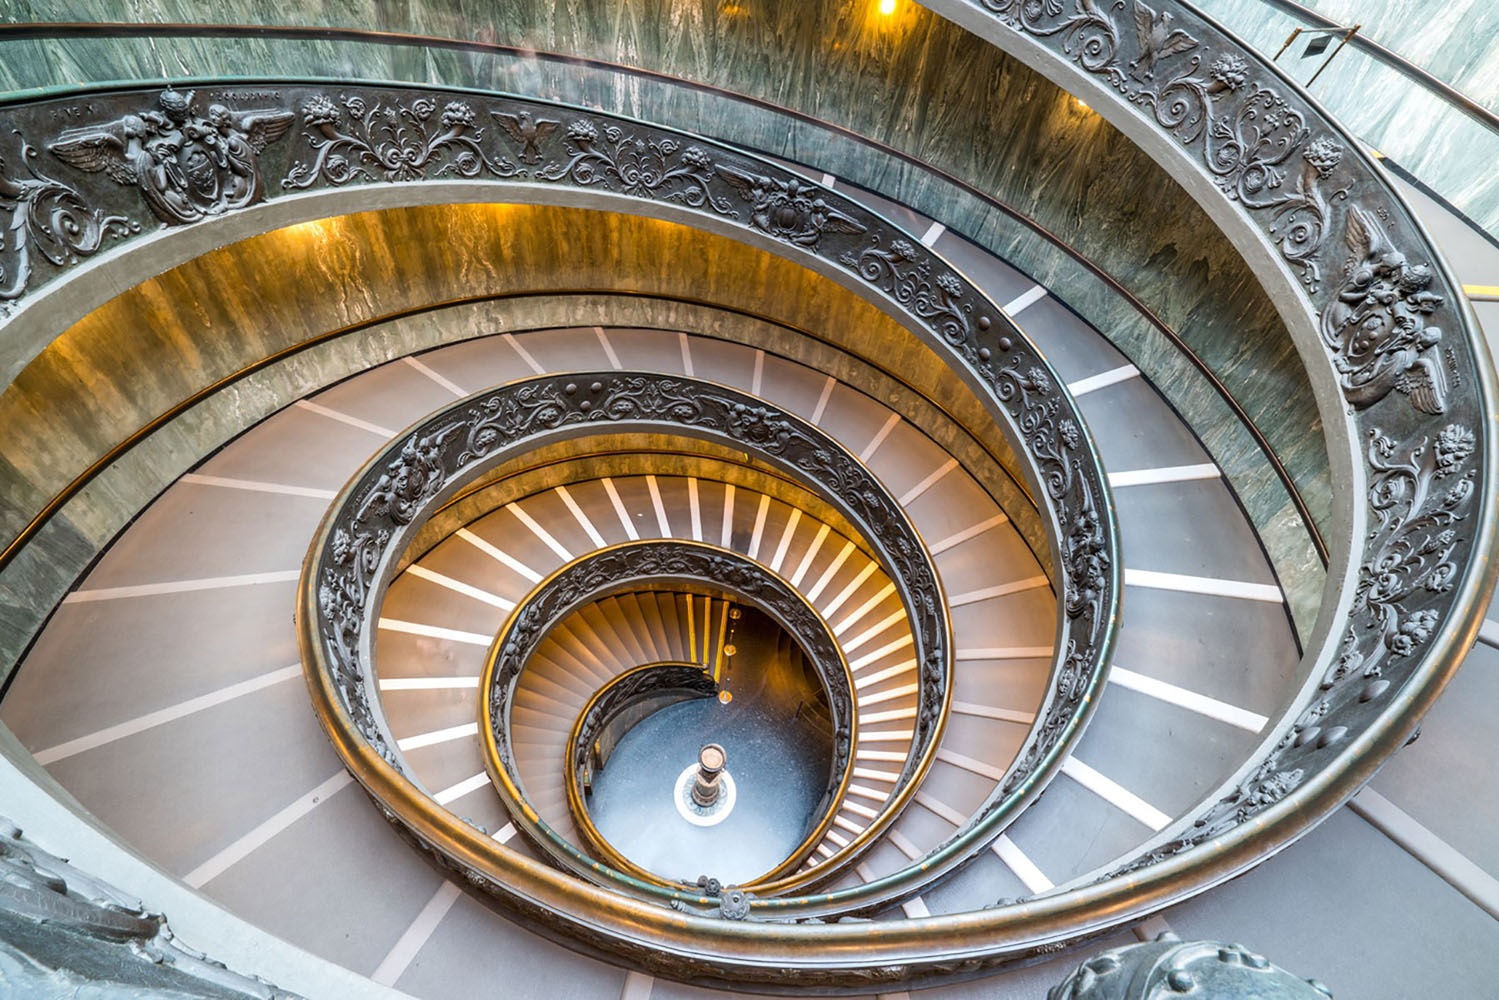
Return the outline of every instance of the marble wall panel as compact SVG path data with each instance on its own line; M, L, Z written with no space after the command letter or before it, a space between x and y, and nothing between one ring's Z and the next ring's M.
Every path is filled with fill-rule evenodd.
M1499 6L1488 0L1306 0L1298 0L1304 6L1344 25L1361 24L1360 33L1374 40L1485 106L1499 113ZM1204 0L1204 5L1210 7L1220 0Z

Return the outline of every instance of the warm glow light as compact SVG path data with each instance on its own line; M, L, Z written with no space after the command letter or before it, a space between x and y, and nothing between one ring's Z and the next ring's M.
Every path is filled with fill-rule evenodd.
M1080 110L1086 111L1090 110L1090 106L1079 98L1074 97L1073 99L1075 103Z
M893 15L896 9L896 0L879 0L878 5L879 14L886 16Z
M324 236L336 223L332 218L311 220L283 227L282 231L292 238L310 239Z

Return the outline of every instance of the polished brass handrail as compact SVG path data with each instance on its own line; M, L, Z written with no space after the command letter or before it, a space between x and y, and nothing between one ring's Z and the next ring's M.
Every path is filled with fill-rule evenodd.
M930 344L955 355L994 413L1012 427L1050 512L1048 528L1068 610L1059 627L1050 691L1026 739L1026 754L971 823L942 852L945 868L959 864L1013 816L1015 803L1032 798L1059 767L1063 752L1089 718L1115 627L1110 609L1118 602L1119 570L1108 491L1080 416L1044 359L998 307L919 241L860 205L770 163L665 129L594 112L520 99L484 97L491 115L523 113L570 117L567 128L551 131L533 154L508 148L497 130L478 131L472 93L434 88L400 91L341 86L336 98L323 86L300 81L276 95L299 104L306 147L272 143L254 169L280 177L283 189L326 188L375 179L363 164L385 161L384 134L370 131L367 116L379 108L433 124L414 128L426 137L416 178L426 169L455 170L499 188L534 192L549 185L697 215L710 228L735 227L752 241L807 262L859 289L906 320ZM882 892L913 892L901 879L883 879L831 895L876 905ZM915 724L929 743L945 722L945 707L924 703ZM934 587L921 614L946 615ZM110 97L125 109L139 103L142 95L126 92ZM161 223L137 209L133 221L144 230ZM638 170L637 155L651 159L650 170ZM439 99L445 131L435 132ZM538 167L521 166L529 155L543 160ZM927 661L919 668L929 677L938 666ZM413 178L410 170L386 176Z
M1425 592L1392 601L1394 615L1412 628L1388 633L1366 625L1351 638L1384 642L1384 650L1355 649L1359 663L1332 662L1324 642L1313 663L1328 670L1315 681L1307 715L1273 734L1274 744L1214 811L1174 827L1151 862L1105 882L1072 888L1004 909L883 926L726 924L671 912L578 884L523 859L505 857L472 830L418 804L403 821L414 834L445 846L444 858L509 901L594 945L674 974L790 985L861 984L973 972L1001 959L1035 957L1053 945L1136 917L1237 874L1296 837L1346 799L1405 738L1470 643L1492 584L1494 438L1489 420L1494 388L1486 354L1468 312L1454 301L1452 277L1438 261L1432 311L1440 315L1453 354L1446 372L1461 377L1442 421L1401 410L1411 383L1385 401L1368 402L1366 381L1343 385L1361 437L1368 432L1378 462L1357 465L1348 492L1393 469L1395 488L1359 497L1342 544L1360 544L1366 522L1377 523L1409 481L1437 500L1450 496L1467 521ZM1186 5L1163 0L1201 51L1191 58L1197 74L1178 78L1152 39L1112 20L1114 8L1063 3L1057 21L1030 28L994 18L996 31L1024 32L1077 80L1093 79L1114 114L1159 113L1162 106L1123 98L1159 100L1170 82L1201 87L1213 118L1234 126L1218 103L1265 91L1336 140L1341 133L1311 103ZM1394 286L1422 284L1418 268L1431 254L1429 240L1356 151L1310 146L1310 133L1290 147L1312 156L1290 164L1297 171L1326 169L1351 186L1325 206L1336 247L1339 221L1356 248L1379 225L1389 245L1367 270L1410 268ZM337 745L366 788L382 803L410 803L414 787L352 736L352 718L320 674L312 689ZM1335 278L1336 259L1321 261L1337 291L1303 295L1307 314L1327 324L1328 379L1358 374L1357 358L1344 354L1344 314L1360 301L1356 267ZM1205 198L1220 181L1225 208L1256 217L1242 202L1243 163L1237 176L1196 177ZM1163 142L1187 146L1191 119L1145 122ZM1019 5L996 2L969 17L1024 16ZM303 637L314 652L323 639L303 620ZM1360 557L1349 555L1342 582L1358 574ZM1234 56L1244 67L1222 62L1211 77L1212 56ZM1138 78L1160 63L1160 77L1149 88ZM1340 607L1323 610L1333 617L1363 599L1347 596ZM503 884L491 874L499 858L511 880ZM1432 623L1405 612L1434 612ZM1114 84L1131 89L1129 94L1107 94ZM1262 762L1284 765L1257 774Z
M508 427L533 427L525 434L575 432L589 426L606 427L613 421L686 420L675 431L728 433L733 440L769 442L761 458L795 471L857 522L868 523L881 488L841 446L824 439L809 426L726 388L676 376L604 372L537 377L479 394L432 415L402 434L349 482L312 547L304 574L304 613L324 640L309 645L308 671L333 674L361 731L377 754L399 768L399 759L367 694L368 652L357 654L359 609L379 600L383 581L410 531L493 463L508 460L528 437L512 438ZM942 850L940 865L925 861L884 881L803 898L800 905L819 909L867 899L876 892L917 892L922 871L947 871L967 853L981 848L998 812L980 817ZM866 531L887 564L900 570L893 575L910 608L912 575L920 568L922 599L946 621L940 586L913 528L899 528L904 516L892 514L879 532ZM936 743L929 740L902 770L911 777L895 807L905 803L932 757ZM628 892L653 894L653 888L627 875L596 870ZM1032 783L1043 779L1023 762L1010 769ZM916 628L918 661L933 643ZM995 794L1012 810L1016 796L1008 786ZM938 718L945 721L951 685L946 683ZM750 904L781 907L796 901L784 897ZM1081 728L1075 715L1064 724L1072 734ZM680 904L695 898L675 896Z
M1299 835L1352 794L1381 758L1401 744L1470 641L1492 584L1494 437L1486 420L1494 388L1485 350L1451 278L1420 228L1360 155L1332 139L1312 144L1310 127L1289 148L1304 148L1302 187L1279 192L1302 200L1267 203L1245 179L1248 163L1209 178L1249 218L1269 217L1288 206L1321 214L1293 245L1260 236L1283 260L1289 290L1304 281L1305 317L1292 331L1321 343L1329 364L1316 372L1320 385L1336 385L1373 447L1354 459L1351 487L1375 481L1367 506L1351 504L1350 543L1361 544L1367 522L1377 545L1401 547L1423 528L1429 500L1448 523L1467 520L1463 534L1431 539L1442 556L1394 592L1384 588L1352 593L1359 555L1377 569L1381 552L1351 554L1334 586L1340 597L1323 615L1387 613L1410 627L1394 634L1352 628L1350 656L1331 656L1342 636L1324 634L1312 664L1326 670L1303 699L1304 715L1276 732L1218 804L1167 831L1161 843L1111 878L994 911L915 920L877 932L840 926L717 927L685 913L657 920L633 902L566 889L538 874L514 892L591 944L626 938L637 960L675 974L727 982L858 984L976 971L996 961L1042 955L1051 945L1134 918L1241 872ZM991 0L986 10L972 5L963 23L978 25L993 12L996 33L1021 32L1038 48L1050 47L1053 73L1070 78L1100 77L1093 89L1119 119L1132 114L1170 141L1196 151L1216 101L1268 100L1294 112L1295 127L1312 120L1335 136L1342 134L1304 96L1185 4L1167 3L1194 42L1209 41L1190 65L1202 75L1173 75L1167 63L1156 85L1141 81L1163 56L1143 31L1138 42L1104 8L1064 3L1050 23L1026 24L1051 13L1004 0ZM1420 295L1435 277L1438 287L1388 330L1421 330L1427 313L1442 313L1445 329L1461 331L1435 363L1448 366L1457 382L1444 399L1434 382L1443 369L1422 369L1433 384L1373 382L1343 332L1375 307L1357 294L1372 281L1393 278L1400 295ZM1341 223L1348 246L1371 257L1335 276L1335 265L1311 254ZM1203 111L1194 117L1191 104L1160 104L1167 86L1182 87L1186 102L1201 96ZM1391 364L1411 367L1422 352L1392 353ZM1407 394L1433 390L1413 412L1403 406ZM377 796L400 789L382 786L378 766L369 777ZM1334 175L1349 186L1320 193L1319 183ZM587 919L553 902L587 902ZM1224 169L1223 161L1209 159L1203 172ZM1420 256L1386 253L1392 243ZM1107 93L1110 86L1130 88L1123 98ZM1433 324L1425 347L1442 334Z

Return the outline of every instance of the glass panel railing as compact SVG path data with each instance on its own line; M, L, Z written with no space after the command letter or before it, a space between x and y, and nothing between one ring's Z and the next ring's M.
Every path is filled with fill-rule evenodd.
M1277 66L1307 87L1309 92L1370 147L1453 206L1477 227L1499 240L1499 173L1491 168L1499 158L1499 117L1387 50L1363 44L1357 37L1329 60L1332 50L1313 58L1303 58L1306 34L1279 56ZM1283 0L1199 0L1200 8L1271 59L1296 28L1322 28L1328 20Z

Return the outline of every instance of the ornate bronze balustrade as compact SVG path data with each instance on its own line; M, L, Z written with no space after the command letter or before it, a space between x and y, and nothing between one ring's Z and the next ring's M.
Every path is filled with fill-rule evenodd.
M210 100L185 91L128 91L10 106L19 135L36 137L54 161L43 171L40 148L30 145L0 192L17 234L4 248L25 278L6 295L20 309L108 247L117 255L138 239L181 227L210 226L223 215L281 206L299 193L366 185L388 197L430 198L419 185L441 182L449 196L568 201L632 210L731 232L833 276L880 304L949 358L1015 440L1049 525L1063 607L1051 686L1019 758L978 816L931 856L931 872L949 872L979 849L1052 777L1095 705L1117 615L1119 564L1106 485L1077 410L1047 364L993 303L915 238L853 202L766 161L706 141L599 113L492 95L273 81L254 86L214 87ZM454 467L444 428L425 424L406 441L402 464L370 469L352 490L370 531L353 535L329 521L314 552L344 567L344 581L307 580L302 622L317 704L332 725L334 744L378 801L410 803L411 787L389 763L391 742L360 688L367 683L367 638L358 638L369 605L378 595L389 550L421 508L464 478L464 464L501 446L491 437ZM414 837L514 905L615 953L693 966L698 945L673 945L661 919L597 891L560 882L511 858L510 879L496 878L494 860L505 852L434 808L418 804L403 820ZM810 916L882 905L920 887L892 876L775 916ZM767 982L794 966L776 943L790 928L755 936ZM919 632L944 615L935 585L910 607ZM937 702L925 702L916 726L929 743L944 717ZM651 958L631 944L643 927L658 925L665 935ZM934 677L947 650L923 652L922 678ZM174 170L151 171L151 154L179 156ZM40 254L48 234L66 234L61 251ZM919 546L895 554L915 559Z
M1278 259L1280 302L1322 392L1329 437L1342 480L1348 536L1335 541L1323 625L1308 651L1312 677L1296 719L1278 730L1212 807L1167 829L1162 845L1125 866L1131 877L1066 890L1022 906L921 922L860 952L858 961L901 963L891 980L910 972L957 975L1146 913L1240 872L1295 838L1353 793L1384 756L1401 744L1470 644L1492 583L1494 439L1486 422L1494 390L1486 351L1455 283L1409 211L1348 136L1253 52L1182 3L1105 7L1074 0L1057 7L1003 0L963 3L931 3L1086 91L1091 102L1136 136L1148 131L1198 178L1186 186L1220 218L1236 215L1258 227L1256 260ZM675 968L733 980L782 981L747 943L700 964L678 952ZM841 983L881 981L848 963L823 974ZM831 928L808 929L807 941L832 947L846 936ZM793 243L765 219L763 230Z
M1168 877L1175 897L1212 884L1207 872L1232 855L1240 870L1288 843L1357 790L1382 759L1402 744L1471 644L1493 583L1494 491L1493 364L1465 297L1417 218L1357 141L1295 83L1210 18L1180 0L1103 4L1074 0L1042 5L1021 0L922 0L1079 93L1116 125L1162 155L1201 204L1239 228L1239 243L1285 274L1280 304L1310 372L1326 388L1323 406L1335 460L1342 441L1352 463L1340 494L1348 536L1337 540L1320 627L1306 654L1312 680L1293 713L1215 801L1168 829L1159 843L1111 874L1137 873L1178 854L1198 860Z
M10 105L18 137L37 135L70 181L14 182L0 193L0 210L11 211L16 238L5 246L27 277L8 298L20 307L100 249L92 230L112 231L118 244L284 200L296 193L370 184L386 189L432 181L484 186L486 197L545 201L548 189L622 197L645 212L733 231L838 278L881 304L953 360L1016 441L1046 515L1067 615L1059 626L1053 682L1019 761L979 815L977 831L991 836L1049 781L1091 712L1113 636L1119 567L1106 486L1081 418L1047 362L992 302L918 240L860 205L765 160L669 129L534 100L444 91L265 80L254 86L217 87L201 99L197 89L137 90ZM85 235L69 252L32 255L47 233ZM953 863L976 838L965 828L942 851ZM173 149L177 169L147 170L151 154ZM41 170L39 149L28 144L21 159L28 171ZM916 722L924 737L939 717L929 704ZM920 614L939 617L943 610L928 599Z

